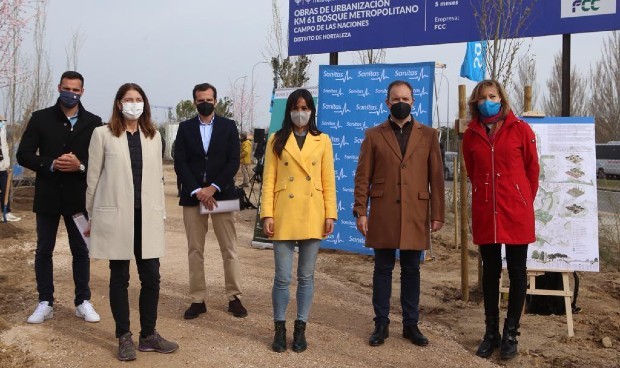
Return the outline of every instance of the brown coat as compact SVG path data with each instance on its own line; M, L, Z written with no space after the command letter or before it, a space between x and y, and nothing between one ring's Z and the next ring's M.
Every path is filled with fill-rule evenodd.
M415 120L403 159L395 134L387 121L381 124L366 131L361 147L355 178L355 196L354 211L360 215L365 215L369 203L368 230L365 245L372 248L385 249L423 250L430 248L430 221L444 221L444 188L443 167L437 131Z

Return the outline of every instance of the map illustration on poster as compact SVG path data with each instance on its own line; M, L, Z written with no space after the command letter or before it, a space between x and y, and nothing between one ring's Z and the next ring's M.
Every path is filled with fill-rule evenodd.
M435 66L434 62L406 64L379 64L344 66L321 65L319 69L318 128L330 136L333 145L336 177L338 216L334 233L323 242L322 247L371 254L371 249L364 247L364 237L358 232L352 211L353 205L354 178L361 144L364 138L365 129L378 125L388 118L389 110L386 105L388 84L396 80L408 81L412 86L415 100L412 112L414 118L424 124L431 125Z
M536 134L540 165L539 188L534 205L536 221L536 242L529 245L527 269L558 271L599 271L598 234L598 215L594 123L594 117L550 117L548 118L525 118Z

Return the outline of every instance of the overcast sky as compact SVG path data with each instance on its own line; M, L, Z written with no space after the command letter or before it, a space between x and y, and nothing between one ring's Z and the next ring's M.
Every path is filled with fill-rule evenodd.
M269 101L271 96L272 78L270 65L258 62L264 61L272 17L271 0L219 1L191 0L178 1L154 0L147 1L93 0L67 1L49 0L46 45L48 50L55 84L66 67L66 49L73 34L79 30L85 40L79 53L78 68L86 80L83 101L86 108L106 119L110 116L114 95L120 85L126 82L135 82L143 87L153 106L175 106L181 99L191 99L191 90L196 83L209 82L218 87L218 97L229 95L231 84L237 81L237 87L245 81L249 86L253 72L257 102L255 116L255 127L266 127L269 123ZM465 44L442 45L387 49L386 63L437 61L447 65L439 102L440 118L444 121L448 113L447 94L450 85L450 121L457 115L456 97L458 84L466 84L468 93L475 84L458 76L465 51ZM600 58L602 42L609 32L572 35L572 64L585 72L589 71L591 62ZM531 44L530 53L537 58L538 89L543 89L551 69L554 55L561 50L562 36L549 36L526 41L525 46ZM312 56L310 85L317 85L318 65L328 63L330 57L325 54ZM288 16L288 0L279 0L285 30ZM340 53L340 64L355 63L354 53ZM165 120L166 108L153 110L156 120Z

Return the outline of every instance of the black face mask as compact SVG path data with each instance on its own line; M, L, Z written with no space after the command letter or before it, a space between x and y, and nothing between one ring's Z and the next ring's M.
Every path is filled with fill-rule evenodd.
M411 105L408 104L404 102L400 102L393 104L390 109L391 115L395 118L400 120L404 119L410 115L411 111Z
M196 107L197 111L203 116L208 116L212 114L214 110L214 104L212 103L207 102L203 102L196 105Z
M60 101L63 106L67 108L73 108L79 103L81 95L68 91L66 91L62 90L61 92L60 90Z

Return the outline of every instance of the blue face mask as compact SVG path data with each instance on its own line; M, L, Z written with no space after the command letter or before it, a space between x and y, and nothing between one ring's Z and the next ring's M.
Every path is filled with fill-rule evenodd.
M488 100L486 100L480 104L478 104L478 108L480 113L483 117L489 117L497 115L500 111L501 107L501 102L496 102Z
M65 91L63 90L61 91L60 92L60 100L61 104L67 108L72 108L78 104L80 99L80 95L69 91Z

